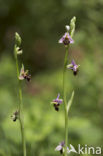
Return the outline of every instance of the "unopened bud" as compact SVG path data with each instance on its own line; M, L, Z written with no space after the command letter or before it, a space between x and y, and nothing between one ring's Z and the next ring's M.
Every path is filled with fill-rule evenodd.
M15 36L15 41L17 46L20 46L21 44L21 37L20 36L16 31Z
M75 16L71 19L70 26L70 36L73 37L75 31L75 27L76 17Z
M68 26L67 24L65 27L67 31L68 32L69 32L70 28L69 24Z

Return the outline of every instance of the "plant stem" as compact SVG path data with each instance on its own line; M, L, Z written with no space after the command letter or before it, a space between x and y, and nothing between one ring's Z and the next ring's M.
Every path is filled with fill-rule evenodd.
M69 44L66 48L65 56L64 60L64 64L63 77L63 98L64 102L65 116L65 151L64 156L67 156L67 150L68 136L68 116L67 107L66 94L66 82L65 84L66 80L66 69L68 58L68 56Z
M16 64L17 75L19 90L18 89L19 92L19 101L20 99L19 106L19 120L21 132L22 142L23 152L23 156L26 156L26 148L25 137L24 128L23 115L23 105L22 94L21 81L19 79L19 69L18 60L16 52L16 47L15 45L14 50L16 62Z

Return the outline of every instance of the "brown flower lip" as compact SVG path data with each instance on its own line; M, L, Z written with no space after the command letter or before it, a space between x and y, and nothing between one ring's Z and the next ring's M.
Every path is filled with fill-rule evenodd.
M11 114L11 117L14 122L18 119L19 111L18 110L14 112L12 116Z

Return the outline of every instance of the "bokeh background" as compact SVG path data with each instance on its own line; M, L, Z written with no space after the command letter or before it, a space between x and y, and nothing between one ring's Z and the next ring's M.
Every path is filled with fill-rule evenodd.
M23 1L19 0L0 0L0 156L22 156L22 151L20 131L18 122L13 122L10 117L18 107L18 89L16 75L15 59L13 54L14 38L14 33L16 32L20 33L22 40L23 55L18 59L25 64L25 68L30 70L32 77L31 83L23 82L23 95L24 111L25 129L27 145L27 155L32 156L56 156L60 154L54 151L55 147L64 139L64 121L63 104L61 107L59 112L56 112L50 104L51 100L56 98L58 91L62 95L62 79L63 61L65 50L63 45L58 44L58 41L65 31L65 25L69 24L70 19L75 15L77 17L76 26L76 30L74 38L75 44L71 45L69 53L69 64L73 57L80 66L80 70L78 76L74 77L71 71L68 71L67 86L68 90L67 94L69 99L73 90L75 91L75 96L69 115L69 138L68 144L71 143L77 149L78 144L91 146L95 147L99 146L103 149L103 73L103 0L43 0L27 0ZM72 152L70 156L73 156Z

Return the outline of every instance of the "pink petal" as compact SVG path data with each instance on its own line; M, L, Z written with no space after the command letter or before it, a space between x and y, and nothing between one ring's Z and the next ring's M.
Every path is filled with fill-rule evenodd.
M60 146L59 144L55 149L55 151L60 151L62 148L61 144Z

